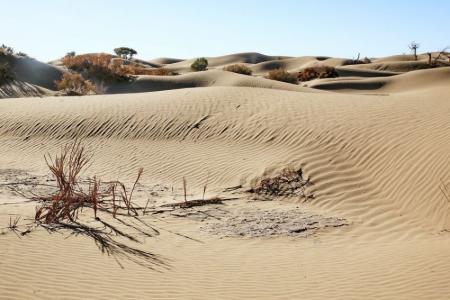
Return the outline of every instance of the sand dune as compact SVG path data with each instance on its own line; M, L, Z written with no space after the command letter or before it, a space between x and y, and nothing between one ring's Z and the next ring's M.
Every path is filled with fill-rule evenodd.
M181 76L139 76L132 82L101 82L102 90L107 93L131 93L150 92L183 88L218 86L241 86L270 88L300 91L304 88L273 81L262 79L269 71L281 68L293 73L301 71L308 67L323 66L335 67L339 78L335 79L318 80L307 82L301 85L321 89L344 89L340 86L349 82L355 90L379 90L387 81L377 79L366 81L358 80L368 78L386 77L423 69L429 69L428 56L424 54L419 56L419 60L415 61L411 55L400 55L383 58L372 59L372 63L357 64L351 59L320 56L289 57L285 56L270 56L258 53L250 52L208 58L208 72L194 73L190 67L195 58L186 60L170 58L160 58L148 61L133 59L144 68L164 68L181 74ZM52 93L38 91L49 90L55 91L54 81L60 79L62 74L68 70L62 65L61 60L56 60L47 64L28 58L12 56L6 56L1 58L0 62L8 60L17 76L17 80L29 86L28 92L2 92L3 97L9 96L23 97L37 95L54 95ZM222 72L223 67L232 64L246 64L253 72L253 77L245 77L227 72ZM419 85L424 85L431 81L426 80ZM446 61L440 60L441 65L445 65ZM99 84L101 80L92 79Z
M357 77L361 78L372 77L380 77L391 76L401 74L400 72L381 71L368 69L358 68L352 68L351 66L347 66L343 67L339 66L335 68L339 76L340 77Z
M34 85L28 83L15 80L15 81L7 83L1 86L0 87L0 99L5 98L13 98L32 97L36 97L51 96L55 93L50 90Z
M409 71L424 62L411 62L401 55L362 65L347 65L349 60L324 57L278 58L251 52L210 59L210 71L188 72L190 61L163 59L150 62L189 73L176 76L139 76L136 81L108 86L110 95L36 98L43 90L25 83L27 91L9 95L34 97L0 100L0 224L7 224L10 216L21 215L21 223L32 221L35 211L34 205L13 194L7 185L22 181L20 187L33 190L38 179L48 185L52 185L43 155L56 152L69 141L76 139L86 145L95 160L83 176L98 176L105 181L119 179L132 183L140 166L146 170L136 193L139 200L155 206L182 201L182 178L187 179L188 199L198 199L207 181L207 197L230 195L240 198L222 204L142 216L144 223L161 231L158 237L138 236L144 241L140 249L150 250L167 262L167 268L146 269L128 260L121 260L124 270L111 257L102 254L88 237L70 237L38 230L20 239L6 228L0 229L0 251L2 270L0 276L1 298L70 299L152 298L163 299L297 299L304 296L309 299L447 299L450 292L447 275L450 267L450 205L440 189L442 182L450 182L450 100L450 68ZM263 175L274 175L287 166L301 168L312 183L308 190L310 197L259 199L245 191ZM245 63L258 74L280 66L292 71L318 63L336 66L341 77L317 80L295 85L222 71L221 66L232 63ZM220 231L212 233L204 228L220 228L221 222L252 230L247 223L276 227L283 225L275 222L280 211L285 217L299 211L315 220L307 225L318 231L261 238L224 236ZM44 66L45 74L57 74L58 68ZM323 215L328 226L318 226ZM89 217L90 225L99 222ZM227 188L241 186L229 193ZM134 220L133 226L143 225Z
M364 79L360 78L340 78L321 80L317 80L307 85L318 89L340 91L353 91L363 93L410 93L425 89L440 89L449 90L450 82L450 68L440 68L436 69L414 71L399 75L387 77L381 77Z
M267 61L274 60L283 60L289 58L284 56L268 56L263 54L250 52L252 53L239 53L235 54L216 57L207 57L209 63L208 66L210 68L222 68L227 65L240 63L249 64L255 64ZM186 60L179 62L164 66L171 70L183 73L190 71L190 66L195 60L195 58L193 59Z
M161 65L161 66L170 64L177 63L184 61L184 59L170 58L162 57L164 58L158 58L150 60L149 62L157 65Z
M48 89L53 90L55 87L54 81L60 79L63 73L63 71L56 67L48 64L43 63L32 58L25 57L7 56L0 56L0 63L8 63L16 75L17 80Z
M427 61L392 61L394 62L389 62L375 63L355 65L351 68L356 68L374 70L380 71L401 72L408 72L416 70L424 69L428 69L429 65Z
M175 76L139 76L136 80L129 82L115 83L107 87L107 93L131 93L150 92L176 89L187 88L216 86L245 87L255 87L277 89L284 90L299 91L318 92L313 90L296 85L260 78L233 73L220 70L209 70L207 71L191 73Z

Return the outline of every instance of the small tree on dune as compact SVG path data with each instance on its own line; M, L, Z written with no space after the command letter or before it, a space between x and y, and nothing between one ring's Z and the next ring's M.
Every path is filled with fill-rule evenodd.
M416 41L414 41L410 43L409 48L412 51L415 58L416 61L418 59L417 54L417 50L420 46L420 44L415 42Z
M114 51L118 56L120 56L125 59L129 59L131 60L133 56L137 54L137 51L131 48L125 47L118 47L120 48L115 48Z

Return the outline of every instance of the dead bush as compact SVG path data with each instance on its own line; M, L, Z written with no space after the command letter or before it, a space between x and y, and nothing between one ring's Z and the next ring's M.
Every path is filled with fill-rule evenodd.
M306 199L311 196L306 194L306 188L312 184L309 178L307 179L303 178L303 173L302 169L284 168L278 175L271 177L263 177L257 181L257 183L248 191L260 195L276 197L283 196L297 196L304 197L306 201Z
M294 84L298 84L298 77L294 74L288 72L284 69L277 69L270 71L265 78L278 81Z
M63 65L72 70L82 74L86 77L90 78L93 77L102 81L120 81L129 80L130 78L129 74L122 60L114 60L114 56L109 54L86 54L82 55L66 55L62 60Z
M100 81L124 81L132 79L136 75L153 75L164 76L177 75L176 73L163 68L148 68L141 64L119 58L109 54L95 54L71 55L74 53L69 53L62 59L62 63L68 68L79 73L88 78L94 78Z
M63 91L68 95L80 95L95 94L96 90L94 84L90 81L83 78L80 74L64 73L62 77L59 81L55 81L56 86L58 90Z
M110 214L115 218L117 214L121 212L131 216L137 216L137 211L132 200L132 196L136 186L143 172L143 168L139 169L137 177L130 192L123 183L119 181L113 181L102 184L101 180L96 178L95 176L87 181L88 189L84 189L80 183L80 173L89 165L91 157L87 155L84 147L78 141L67 145L62 149L61 154L54 157L48 154L45 158L48 167L56 180L57 187L56 192L50 195L33 196L32 199L43 203L36 208L35 220L47 224L58 223L65 220L68 220L73 222L77 220L79 211L85 208L91 208L94 213L94 217L97 218L97 212L100 211Z
M118 264L122 266L118 259L123 258L150 269L161 268L167 268L166 260L148 251L134 246L134 244L144 244L145 238L157 236L160 232L154 227L139 218L138 212L144 209L133 202L133 194L143 173L143 168L139 169L137 177L131 189L127 188L121 181L103 182L95 176L93 178L81 179L82 172L90 165L92 157L80 142L75 141L64 146L58 156L45 155L45 161L56 182L55 187L45 189L42 194L31 191L27 193L16 189L11 189L16 193L27 199L38 202L35 211L34 223L26 225L26 231L20 231L18 223L20 219L10 220L9 228L17 234L25 235L41 226L49 232L68 232L72 235L81 235L92 239L102 252L114 256ZM93 212L93 220L89 220L87 212Z
M227 71L240 74L247 75L252 75L252 70L248 67L242 64L232 64L234 65L230 65L223 68L224 71Z
M302 71L298 73L298 77L299 81L309 81L314 79L323 78L333 78L338 77L338 73L336 71L334 67L321 65L319 66L315 66L306 68Z

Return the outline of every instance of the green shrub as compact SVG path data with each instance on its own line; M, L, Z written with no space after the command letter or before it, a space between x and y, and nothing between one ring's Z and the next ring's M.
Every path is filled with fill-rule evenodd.
M194 71L203 71L207 69L208 65L208 60L205 58L197 58L191 66L191 69Z
M252 75L252 70L248 67L242 64L232 64L234 65L230 65L223 68L224 71L227 71L245 75Z
M265 77L265 78L278 81L294 84L298 84L298 79L297 75L288 72L284 69L277 69L270 71Z
M2 85L15 79L15 75L14 73L9 66L8 63L3 63L5 64L0 64L0 85Z

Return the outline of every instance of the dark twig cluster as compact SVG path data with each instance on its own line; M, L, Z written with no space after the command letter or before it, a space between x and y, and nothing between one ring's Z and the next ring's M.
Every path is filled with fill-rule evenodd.
M306 193L306 188L312 184L309 178L305 179L303 176L303 171L301 168L297 170L290 168L285 168L277 175L273 177L265 177L261 178L253 188L249 190L249 192L261 195L271 196L275 197L282 196L300 196L306 199L313 196Z

